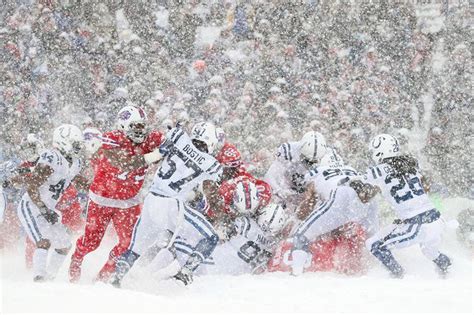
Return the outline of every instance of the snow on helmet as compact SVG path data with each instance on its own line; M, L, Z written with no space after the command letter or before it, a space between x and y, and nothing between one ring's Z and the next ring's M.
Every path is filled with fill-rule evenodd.
M283 229L285 225L287 220L287 216L285 210L280 204L271 203L263 208L260 212L257 218L257 222L261 228L265 231L271 232L271 233L275 234L279 232Z
M243 214L252 214L259 205L258 190L255 184L247 180L245 180L238 183L235 188L233 202L232 206L238 213Z
M381 134L376 136L370 141L369 148L373 160L378 163L382 163L383 159L394 157L400 155L400 146L398 140L394 137L388 134Z
M327 166L333 168L340 168L344 167L344 162L342 158L337 152L334 148L329 148L326 153L321 160L320 163L321 166Z
M326 151L326 142L324 137L320 132L311 131L304 134L300 142L301 143L301 147L300 151L302 156L308 160L312 162L316 161L320 159L325 155Z
M145 139L147 135L146 124L147 117L143 109L139 107L129 105L124 107L119 111L118 116L118 123L119 127L133 142L138 143L142 143Z
M87 127L83 132L85 148L88 153L92 155L93 154L99 149L102 143L101 139L100 138L102 134L97 128Z
M79 155L81 152L84 146L83 134L79 128L73 125L69 124L63 124L58 127L54 130L53 137L53 147L59 150L66 155Z
M207 149L207 153L213 154L217 146L219 141L217 132L216 128L213 123L205 122L196 124L192 129L191 134L191 140L196 140L202 142L206 145Z
M27 161L32 162L36 161L39 155L39 153L44 147L43 141L36 135L34 133L30 133L20 141L20 153L21 157Z

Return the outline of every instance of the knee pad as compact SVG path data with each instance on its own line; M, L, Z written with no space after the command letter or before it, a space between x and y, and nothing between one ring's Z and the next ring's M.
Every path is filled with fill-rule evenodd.
M293 240L293 246L295 250L302 250L308 252L309 252L309 241L306 236L305 236L301 234L296 234Z
M42 239L36 243L36 247L39 248L48 250L51 246L51 243L49 239Z

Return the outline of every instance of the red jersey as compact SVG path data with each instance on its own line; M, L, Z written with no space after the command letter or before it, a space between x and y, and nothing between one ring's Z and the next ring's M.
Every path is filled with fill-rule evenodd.
M145 166L131 171L124 171L112 165L103 153L103 150L112 150L117 149L125 151L129 156L142 155L151 152L160 146L164 139L163 134L156 131L151 132L147 137L143 143L137 144L133 143L121 130L115 130L103 134L102 139L103 143L98 152L98 156L94 164L95 175L92 183L90 187L90 196L93 201L101 205L116 207L126 207L135 205L136 204L115 203L114 200L121 201L125 201L133 199L137 196L143 184L146 172L149 167Z

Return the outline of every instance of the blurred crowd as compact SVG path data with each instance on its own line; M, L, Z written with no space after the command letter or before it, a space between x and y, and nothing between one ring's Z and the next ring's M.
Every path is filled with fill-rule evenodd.
M349 163L362 170L367 166L367 140L376 133L387 132L399 137L403 144L418 139L410 150L422 157L422 165L436 181L458 194L472 194L471 164L472 130L470 105L472 101L472 76L470 44L472 21L468 5L456 0L457 5L440 7L441 25L437 30L427 30L417 16L416 1L228 0L154 0L150 1L88 0L0 0L0 160L15 156L20 139L28 132L38 133L47 140L53 128L61 123L72 123L82 127L95 127L105 131L112 128L117 111L129 102L144 107L154 127L161 128L179 121L185 123L209 120L223 128L228 139L238 145L249 165L257 175L264 173L272 159L276 148L282 142L298 139L308 130L320 130Z

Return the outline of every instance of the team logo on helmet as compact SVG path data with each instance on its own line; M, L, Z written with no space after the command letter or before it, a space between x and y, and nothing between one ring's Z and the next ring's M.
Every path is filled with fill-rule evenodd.
M130 118L131 116L131 112L127 110L120 112L119 115L119 119L124 120L126 120ZM142 111L143 112L141 109L140 114L143 118L144 116L142 116ZM143 114L144 115L144 112Z

